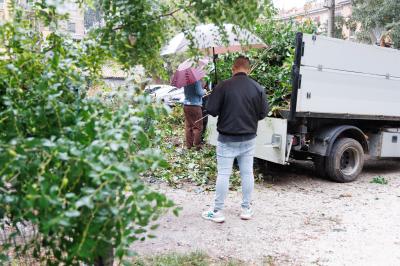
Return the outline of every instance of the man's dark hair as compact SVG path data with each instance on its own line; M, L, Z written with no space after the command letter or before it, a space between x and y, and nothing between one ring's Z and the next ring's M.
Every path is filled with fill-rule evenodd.
M233 66L234 69L242 68L246 69L250 69L250 59L248 57L241 55L242 56L238 56L235 60Z

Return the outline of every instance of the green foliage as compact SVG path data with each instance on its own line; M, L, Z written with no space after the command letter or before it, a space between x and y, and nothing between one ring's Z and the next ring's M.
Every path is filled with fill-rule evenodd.
M217 174L216 147L206 144L199 150L192 149L187 151L184 142L185 137L184 132L184 123L183 108L177 105L168 116L164 117L157 127L160 132L162 153L166 155L167 167L163 169L158 169L147 174L153 177L166 181L173 186L180 186L185 182L190 182L207 190L211 190L215 189L215 185ZM230 189L235 190L240 188L241 183L240 172L238 166L234 164L232 176L230 178ZM255 177L256 181L261 180L263 176L257 166L255 172Z
M376 176L378 177L374 177L371 181L370 183L372 183L384 185L388 184L388 182L385 178L381 176Z
M355 31L356 28L354 28L353 23L353 22L351 19L343 17L344 16L338 15L340 16L335 16L335 26L333 36L335 38L341 39L345 39L345 37L343 33L344 26L348 27L346 28L351 28L351 30ZM320 33L323 35L327 36L328 32L328 22L325 22L322 26L322 30Z
M225 23L234 22L244 27L249 27L256 21L264 7L270 7L270 1L266 0L262 1L250 0L252 1L236 1L214 0L205 1L193 0L160 1L146 0L136 1L138 0L122 1L99 0L98 5L106 21L105 25L96 30L96 34L100 36L101 43L110 48L113 57L117 59L126 66L134 64L140 64L144 66L149 70L155 70L159 72L163 70L163 65L159 53L162 46L170 35L176 33L176 31L183 32L191 39L190 30L196 25L203 23L214 23L219 26Z
M375 43L380 41L376 39L381 36L375 36L374 31L380 30L389 35L395 48L400 49L400 2L396 0L352 0L353 8L353 14L352 16L355 21L361 24L361 31L359 35L362 40L366 40L370 43Z
M343 30L344 26L347 26L348 24L347 20L342 16L335 16L335 25L334 34L334 38L343 39L346 37L343 34Z
M160 177L172 185L177 185L183 181L189 181L193 182L197 185L211 185L215 182L209 183L216 180L216 155L214 147L206 146L200 151L192 150L187 150L181 147L165 147L170 151L165 151L169 165L165 170L161 169L155 176ZM183 133L180 137L183 138Z
M17 11L15 20L0 26L0 128L0 220L5 220L12 233L8 243L2 246L2 254L12 247L14 255L32 252L33 256L47 265L78 265L81 261L92 264L97 257L104 256L110 248L114 246L116 256L121 259L126 255L131 244L136 240L145 240L161 210L172 207L173 203L162 194L153 191L144 185L140 177L143 172L165 165L159 150L155 127L157 120L164 110L152 104L148 97L136 95L134 85L127 89L131 90L130 106L125 104L113 110L101 102L84 98L84 91L96 77L101 54L96 54L103 49L92 39L76 43L57 33L50 34L45 40L32 26L31 22L24 18L23 12ZM22 242L12 240L23 233L20 229L20 224L31 224L35 235Z
M249 28L259 16L262 3L258 1L176 1L117 1L101 0L95 2L94 6L104 20L104 24L91 32L86 39L76 43L58 31L59 22L69 16L57 14L56 3L50 4L45 1L36 2L28 14L13 6L13 20L0 25L0 119L0 219L3 227L6 222L11 232L9 242L1 247L3 256L11 247L14 254L31 253L45 265L77 265L82 263L93 264L95 260L109 253L110 248L115 248L115 254L120 259L129 254L128 248L134 241L144 240L155 227L151 226L162 211L174 205L163 195L148 188L141 180L143 173L156 170L168 164L161 157L159 128L157 121L164 110L152 104L148 97L138 95L133 84L121 93L123 98L111 95L107 103L85 98L85 91L95 83L102 64L109 58L116 59L128 69L133 65L141 64L149 70L162 70L159 51L170 33L170 28L186 31L200 22L213 22L219 25L228 22L237 22ZM34 227L34 235L21 242L12 241L23 233L20 229L20 224ZM45 38L36 30L42 25L54 27L56 31Z
M289 101L291 90L291 68L293 64L294 54L294 46L295 36L298 31L306 33L312 33L316 31L316 27L311 21L307 21L302 24L276 22L268 20L255 25L255 33L261 37L268 47L264 50L254 50L248 51L244 54L249 57L252 63L252 71L250 76L266 88L271 111L270 115L278 115L277 111L283 108L288 108ZM238 54L233 52L232 54L221 55L217 64L219 74L218 79L221 80L231 77L231 68L234 60Z
M189 1L189 6L192 8L195 15L201 23L205 23L209 22L213 23L217 25L221 25L221 22L228 23L234 23L243 27L248 27L253 24L260 14L266 13L270 12L271 8L271 1L266 0L258 1L253 0L243 1L238 1L204 0L201 1L197 0Z
M184 254L174 253L166 254L151 256L143 258L137 258L133 260L133 265L136 266L183 266L181 265L188 266L206 266L210 265L219 266L241 266L246 264L240 261L232 259L219 261L217 262L213 261L208 255L202 252L196 251L188 254ZM274 265L272 264L267 264L268 265Z
M187 181L191 182L199 186L202 186L210 190L214 189L214 185L217 177L216 152L215 147L205 144L201 150L194 150L196 149L187 150L184 143L184 121L183 108L180 106L176 106L169 115L165 117L159 125L160 133L162 137L162 143L161 148L166 157L168 165L165 169L158 169L149 175L166 181L173 186L179 186L182 182ZM236 190L240 185L240 178L239 171L235 169L231 178L231 188Z
M143 258L136 258L133 262L133 266L179 266L183 265L200 266L205 266L210 265L210 258L205 254L201 252L193 252L189 254L181 254L173 253L164 255L160 255Z

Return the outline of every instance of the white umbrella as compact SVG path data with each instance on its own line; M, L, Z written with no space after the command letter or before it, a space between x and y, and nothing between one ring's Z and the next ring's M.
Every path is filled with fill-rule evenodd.
M267 46L261 39L253 34L249 31L232 24L223 24L223 33L218 26L212 24L198 25L192 33L194 45L194 48L198 49L209 55L213 53L215 76L217 72L215 62L216 56L214 55L230 52L237 52L252 48L263 48ZM187 39L184 33L180 33L171 39L167 45L162 50L161 55L165 55L178 53L186 51L189 49L191 43L189 39Z
M182 64L190 64L192 68L193 67L197 67L196 66L202 69L203 69L211 62L211 58L207 56L203 57L202 57L196 60L195 58L191 58L184 61Z

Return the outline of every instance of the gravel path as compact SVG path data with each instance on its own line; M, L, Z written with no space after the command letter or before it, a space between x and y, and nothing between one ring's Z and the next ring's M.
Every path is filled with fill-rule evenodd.
M242 260L247 265L262 265L272 262L277 265L400 265L400 161L371 161L366 164L363 174L356 182L345 184L338 184L313 177L312 164L296 164L282 169L273 175L275 179L273 183L266 182L257 184L255 192L253 207L256 213L253 220L243 221L238 218L241 195L240 192L230 192L226 204L225 215L227 221L223 224L216 224L202 219L199 214L210 207L213 197L213 192L201 192L195 187L187 185L180 189L174 189L162 184L153 185L159 190L165 193L184 209L178 218L169 213L160 220L160 227L156 231L157 238L136 244L131 248L143 255L150 255L155 253L202 251L217 259L233 258ZM370 182L375 176L383 176L388 182L387 186Z

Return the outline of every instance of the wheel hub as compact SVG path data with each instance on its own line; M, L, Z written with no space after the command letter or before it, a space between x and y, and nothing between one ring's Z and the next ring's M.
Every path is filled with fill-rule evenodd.
M343 174L347 175L351 175L355 172L356 172L360 162L360 156L357 151L353 148L347 148L343 153L340 160L340 170Z

